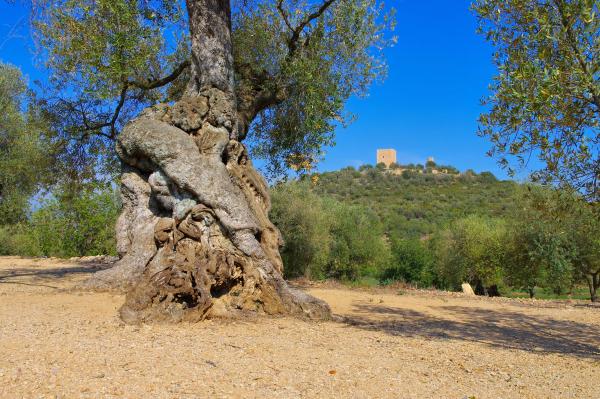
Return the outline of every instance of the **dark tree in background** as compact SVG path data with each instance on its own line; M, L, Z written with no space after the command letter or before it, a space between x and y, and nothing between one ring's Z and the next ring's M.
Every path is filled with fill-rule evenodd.
M121 164L123 211L117 223L118 250L122 258L113 268L96 274L87 285L96 288L125 288L129 291L120 315L128 322L159 320L194 320L246 311L258 311L271 314L290 313L316 318L329 317L327 304L288 287L282 277L283 266L279 255L280 233L269 220L270 200L266 182L251 164L246 139L256 155L269 160L274 174L288 166L309 167L320 156L323 145L331 143L334 124L349 121L342 108L348 96L366 94L367 87L385 72L382 53L391 21L376 0L272 1L189 0L184 4L168 1L94 0L36 3L34 21L41 51L53 73L54 94L46 103L47 112L54 116L54 127L67 161L74 154L94 154L90 167L95 176L109 173L114 164L110 149L114 141Z

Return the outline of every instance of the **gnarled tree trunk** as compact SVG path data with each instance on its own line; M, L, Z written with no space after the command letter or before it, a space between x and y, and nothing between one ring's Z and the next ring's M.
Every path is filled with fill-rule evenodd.
M282 262L279 255L280 233L268 218L270 201L266 182L253 167L243 144L238 141L238 116L234 79L229 0L187 0L192 44L191 78L184 97L172 106L163 104L147 109L124 128L117 142L117 151L124 164L122 178L123 212L117 223L118 248L122 258L113 268L96 274L90 281L91 286L128 288L126 301L119 313L126 322L198 320L211 316L224 316L243 311L257 311L272 314L293 314L322 319L331 315L327 304L299 291L289 288L282 276Z

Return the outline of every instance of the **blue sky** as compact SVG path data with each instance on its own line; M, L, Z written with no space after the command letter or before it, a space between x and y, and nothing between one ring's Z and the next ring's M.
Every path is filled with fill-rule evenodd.
M428 156L433 156L438 163L451 164L462 170L471 168L477 171L491 171L499 177L507 178L506 173L491 159L485 155L490 143L476 135L478 115L484 110L479 101L488 91L488 86L495 72L491 59L493 50L476 31L476 21L469 9L470 0L433 0L427 1L397 0L387 2L397 9L397 45L387 51L389 74L385 83L374 86L366 99L350 99L347 108L359 118L350 127L336 131L336 146L327 150L326 158L318 167L320 171L335 170L345 166L358 166L363 163L375 163L376 148L393 148L397 150L399 163L424 163ZM0 60L20 66L31 81L44 78L46 72L36 68L28 30L27 10L20 6L0 1Z

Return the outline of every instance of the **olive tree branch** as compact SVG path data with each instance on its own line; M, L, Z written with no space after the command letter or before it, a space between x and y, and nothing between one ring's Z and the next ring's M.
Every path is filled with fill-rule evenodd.
M577 43L576 37L573 31L572 26L565 12L563 0L552 0L559 13L562 26L566 33L569 45L573 52L580 67L586 76L589 87L588 88L592 96L592 102L596 108L596 112L600 114L600 94L594 84L593 74L589 70L587 62L584 59L580 49Z
M138 88L144 90L150 90L164 86L172 82L180 76L191 65L190 60L185 60L180 64L168 75L162 78L152 81L130 80L126 82L127 85Z
M283 21L291 32L291 36L288 40L289 57L291 58L297 51L299 46L298 45L301 35L305 28L313 21L322 16L325 12L336 0L326 0L313 12L309 14L295 27L293 27L286 12L283 7L283 0L278 0L277 8L282 17Z

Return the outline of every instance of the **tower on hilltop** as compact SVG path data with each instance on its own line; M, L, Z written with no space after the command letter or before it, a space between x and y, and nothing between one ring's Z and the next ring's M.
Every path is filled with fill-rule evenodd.
M378 149L377 152L377 164L381 163L385 164L385 166L389 168L392 163L397 163L396 152L394 149Z

